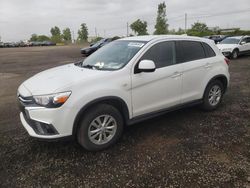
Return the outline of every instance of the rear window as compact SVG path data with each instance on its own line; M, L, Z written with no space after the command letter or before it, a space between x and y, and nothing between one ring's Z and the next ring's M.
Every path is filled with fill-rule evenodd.
M214 51L208 44L204 43L202 43L205 51L206 55L207 58L216 56L216 55Z
M200 42L192 41L177 41L177 58L177 62L180 63L197 60L200 59L206 58L206 55L203 47L201 43Z

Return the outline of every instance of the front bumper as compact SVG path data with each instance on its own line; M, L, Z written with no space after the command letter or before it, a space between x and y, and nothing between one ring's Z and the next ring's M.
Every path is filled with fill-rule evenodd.
M230 57L231 56L231 52L229 51L222 51L222 54L226 57Z
M33 106L28 106L22 102L20 100L19 103L19 107L21 112L20 115L21 122L25 129L26 129L30 136L42 139L54 140L55 139L67 137L72 135L73 124L75 115L73 116L69 108L65 108L61 107L57 108L49 108Z

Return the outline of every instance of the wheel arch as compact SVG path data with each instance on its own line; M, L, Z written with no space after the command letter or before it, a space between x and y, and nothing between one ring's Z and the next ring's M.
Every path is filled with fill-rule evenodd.
M239 53L239 48L237 47L235 48L234 48L232 52L235 50L237 50Z
M73 126L72 135L75 136L78 128L79 122L80 122L82 117L84 113L85 112L92 107L99 104L109 104L117 108L120 112L123 118L125 124L127 124L127 123L129 119L129 111L128 106L124 100L119 97L115 96L105 96L107 97L103 97L95 99L89 102L81 108L79 112L77 114L75 118Z
M223 93L227 92L226 91L228 86L228 82L229 82L227 77L225 75L221 74L219 75L217 75L213 77L208 81L204 91L203 94L203 98L205 93L205 92L208 86L212 81L217 80L221 81L223 85L224 89L223 87L224 91L223 89Z

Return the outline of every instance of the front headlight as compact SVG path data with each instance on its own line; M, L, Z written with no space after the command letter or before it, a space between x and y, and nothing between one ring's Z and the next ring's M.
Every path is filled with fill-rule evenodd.
M65 103L71 94L71 92L69 91L67 92L57 93L55 94L47 95L33 96L34 99L37 104L45 107L52 108L59 107Z

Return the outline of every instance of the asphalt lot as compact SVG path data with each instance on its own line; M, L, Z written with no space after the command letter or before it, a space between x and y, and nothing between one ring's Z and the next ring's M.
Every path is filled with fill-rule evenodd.
M0 49L0 183L0 187L38 187L42 186L87 187L219 187L245 187L250 186L250 56L245 56L231 62L230 66L231 78L231 84L220 108L213 112L203 112L197 107L188 108L167 114L129 127L125 131L121 140L113 147L105 151L93 153L85 151L75 141L43 142L30 138L20 123L16 97L17 88L24 80L37 73L48 68L68 63L82 59L79 50L80 46L66 46L62 47L40 47L20 48Z

